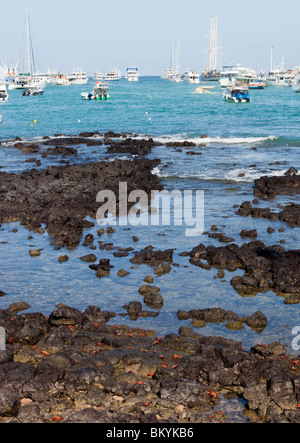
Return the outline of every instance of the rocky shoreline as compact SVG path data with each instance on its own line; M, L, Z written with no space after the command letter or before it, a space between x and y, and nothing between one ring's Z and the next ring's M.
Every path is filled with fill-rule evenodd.
M286 347L279 343L259 344L246 351L240 342L217 337L207 337L197 334L187 326L180 327L179 333L158 337L156 331L108 324L117 314L91 305L83 311L61 304L48 316L41 313L23 313L30 305L15 302L9 308L0 310L0 326L6 330L7 350L0 352L0 422L19 423L79 422L118 423L195 423L244 421L270 423L300 423L300 359L294 355L287 355ZM114 257L126 257L132 266L151 265L156 276L167 274L175 264L172 249L162 251L150 246L139 251L128 248L114 248L113 243L96 242L92 233L82 239L84 230L95 226L87 217L94 218L98 208L95 195L102 189L112 190L118 195L120 181L128 183L128 193L137 189L149 192L162 189L160 179L152 171L161 161L146 158L157 144L152 139L136 140L125 134L82 133L77 136L44 137L41 143L25 143L20 139L13 140L13 147L21 151L38 166L43 156L60 157L69 163L77 156L77 146L82 144L104 150L107 155L123 153L133 155L132 159L104 161L82 164L67 164L17 173L0 172L0 223L19 222L29 230L43 234L44 228L51 237L53 248L75 248L81 243L92 251L79 258L101 279L109 276L112 267L108 258L98 260L95 249L113 249ZM191 265L209 270L216 268L220 279L224 278L224 271L240 273L232 276L231 285L239 295L246 296L272 291L283 297L286 305L300 304L300 250L286 250L278 245L269 246L256 239L258 231L243 229L240 236L253 240L240 246L213 226L209 237L229 244L221 247L201 244L179 255L187 257ZM261 311L246 313L242 316L228 310L213 308L178 311L178 320L190 320L193 327L203 327L208 323L226 323L227 329L239 331L246 326L260 333L269 322ZM141 302L133 301L123 306L131 321L141 317L156 317L163 306L164 299L152 276L148 275L139 291L144 303L151 311L144 309ZM285 177L263 177L254 184L254 196L265 199L280 195L296 195L300 188L298 171L291 169ZM237 216L268 218L270 222L283 221L296 230L300 225L299 205L291 203L277 214L268 209L252 207L254 203L246 202L237 207ZM173 143L172 147L179 149L202 148L188 142ZM238 418L232 407L232 401L238 402L241 412ZM122 278L129 274L121 268L117 275ZM39 250L30 250L31 257L39 256ZM68 261L68 255L60 255L59 262ZM101 228L98 232L99 239L106 232ZM108 233L114 233L114 228L108 228Z
M173 334L158 338L154 331L122 326L111 326L107 323L114 313L90 306L83 312L61 304L49 317L36 313L20 313L26 306L15 304L4 310L0 310L0 323L7 330L8 350L0 352L0 422L17 423L48 423L52 422L75 423L198 423L234 421L234 415L230 409L230 400L235 399L243 400L245 421L271 423L295 423L300 421L300 359L286 353L286 348L279 343L253 346L250 352L242 348L241 343L217 337L206 337L196 334L189 327L181 327L178 335Z

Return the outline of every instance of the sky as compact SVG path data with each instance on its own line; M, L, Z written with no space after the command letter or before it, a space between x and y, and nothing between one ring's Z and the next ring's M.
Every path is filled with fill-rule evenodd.
M289 0L285 7L283 1L275 0L265 2L257 0L246 1L236 0L149 0L115 0L107 2L99 0L27 0L15 0L3 4L1 10L0 45L0 59L7 57L8 61L15 65L20 58L20 68L25 60L25 8L28 3L35 56L38 69L43 72L53 68L67 74L78 66L91 76L95 71L106 72L115 66L124 73L127 67L138 67L142 75L161 75L162 71L169 66L172 41L176 42L180 37L180 67L182 72L188 69L195 69L201 73L206 67L211 15L218 13L220 41L220 61L222 65L238 63L259 70L270 70L272 46L274 63L279 65L284 50L286 69L300 65L299 29L300 0Z

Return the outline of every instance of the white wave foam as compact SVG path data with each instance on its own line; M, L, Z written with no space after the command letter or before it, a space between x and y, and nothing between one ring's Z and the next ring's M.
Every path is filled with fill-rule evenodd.
M226 180L227 180L239 182L252 182L262 177L263 176L283 176L287 171L288 170L280 171L275 171L271 170L267 171L263 170L252 169L248 170L238 169L237 170L233 170L224 175Z
M163 143L161 144L176 142L181 142L185 141L192 142L198 144L253 144L262 143L266 141L272 141L280 138L276 136L260 137L209 137L205 138L197 137L192 138L183 136L185 134L179 134L179 135L160 137L155 137L154 140L156 142Z
M216 174L216 171L206 171L200 174L198 172L192 173L176 174L172 175L158 170L156 173L160 178L179 179L195 179L211 181L221 181L240 182L251 183L263 176L283 176L288 170L279 171L275 171L269 170L269 171L253 169L248 170L240 169L236 169L228 172L223 175L221 171L220 174Z

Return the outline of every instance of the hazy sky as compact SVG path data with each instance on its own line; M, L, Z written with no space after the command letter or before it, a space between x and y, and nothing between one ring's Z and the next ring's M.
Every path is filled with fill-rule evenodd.
M129 66L137 66L143 75L160 75L163 69L169 66L172 40L181 39L181 70L192 68L201 71L205 68L207 57L208 37L211 15L218 13L221 51L221 63L226 64L238 62L258 70L270 68L270 52L273 45L274 64L281 62L281 54L284 49L286 67L300 66L299 28L300 0L290 0L285 4L278 0L264 2L260 0L243 1L239 0L188 0L114 0L110 1L90 0L53 0L49 1L33 0L16 0L2 4L1 12L0 43L0 57L6 57L15 64L19 58L24 58L25 6L29 5L32 33L38 68L43 71L54 68L66 73L77 67L82 67L89 75L98 70L105 72L113 67L117 67L123 71Z

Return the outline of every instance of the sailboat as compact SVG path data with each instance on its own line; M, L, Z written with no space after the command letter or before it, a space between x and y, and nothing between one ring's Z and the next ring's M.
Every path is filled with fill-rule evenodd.
M202 81L218 81L220 78L220 71L218 70L219 58L219 48L218 17L217 13L215 16L211 16L210 37L210 44L208 52L208 60L207 69L203 72L202 77Z
M174 48L174 42L172 42L171 57L170 63L170 67L164 70L162 75L161 78L165 80L168 80L173 82L178 83L182 81L182 77L179 70L181 69L179 68L180 62L180 40L178 39L177 49Z
M9 90L18 89L25 89L23 95L39 95L43 94L46 81L44 75L37 73L36 68L33 48L29 17L29 10L27 5L26 10L26 32L27 54L27 72L26 72L15 77L11 84L9 86Z

